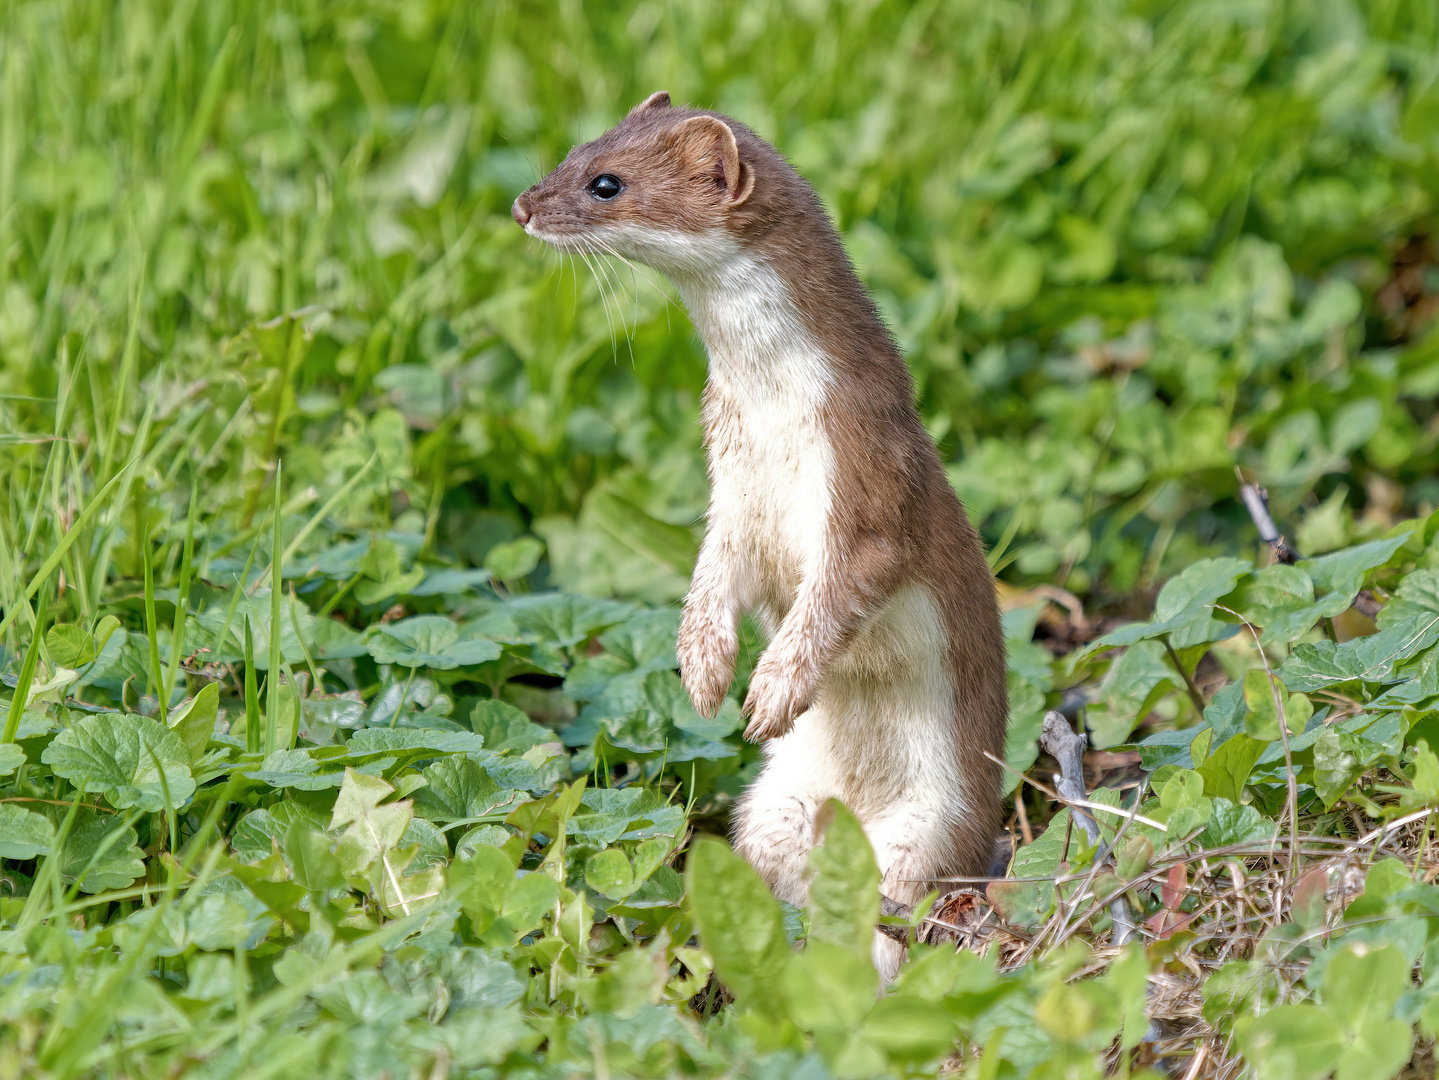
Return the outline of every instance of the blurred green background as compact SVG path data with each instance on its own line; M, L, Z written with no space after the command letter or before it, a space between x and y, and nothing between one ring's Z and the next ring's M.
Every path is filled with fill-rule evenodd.
M0 464L7 562L39 563L50 518L63 525L144 436L152 450L127 490L127 519L105 535L111 559L85 563L77 608L92 613L114 578L138 578L141 534L175 535L196 476L207 557L241 560L282 456L286 512L305 514L379 454L306 545L381 531L392 537L367 573L398 581L417 560L482 565L493 547L532 534L546 545L528 583L667 603L682 596L706 496L696 412L705 359L686 318L655 285L619 266L595 276L530 242L507 216L513 196L655 89L736 115L780 146L819 190L912 362L924 415L1006 581L1055 583L1102 603L1123 603L1201 554L1252 546L1255 535L1235 497L1237 464L1271 488L1277 517L1308 555L1354 541L1435 504L1439 339L1424 336L1439 288L1431 231L1439 190L1439 15L1430 0L1297 2L692 2L613 4L52 0L9 8L0 45ZM67 440L62 467L45 469L53 436ZM538 546L501 549L523 571ZM14 603L16 565L0 597Z

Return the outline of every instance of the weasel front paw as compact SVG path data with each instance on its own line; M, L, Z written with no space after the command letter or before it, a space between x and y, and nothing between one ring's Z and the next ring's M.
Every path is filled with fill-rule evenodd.
M680 626L676 649L683 684L697 712L708 719L715 716L723 704L733 678L738 642L734 631L725 627L719 617L703 614L687 607Z
M742 714L750 719L743 736L749 742L758 743L785 736L791 731L798 716L809 708L809 691L804 682L797 677L798 665L775 659L772 651L767 651L761 658L752 675Z

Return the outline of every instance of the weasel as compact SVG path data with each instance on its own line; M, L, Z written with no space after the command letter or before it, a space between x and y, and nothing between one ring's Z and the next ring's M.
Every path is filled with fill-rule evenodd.
M673 280L707 349L710 364L701 413L711 490L705 535L684 607L677 652L684 684L698 712L713 716L733 682L741 614L755 612L768 636L744 700L745 739L764 744L762 769L736 805L731 840L780 897L803 906L816 810L836 796L859 818L873 847L886 897L913 905L944 876L987 874L1002 800L997 766L984 753L1002 756L1007 718L1006 662L994 584L980 545L916 411L910 372L814 191L775 149L742 124L711 111L674 107L662 91L651 96L602 137L573 149L553 172L514 200L512 216L530 234L563 251L614 255L645 263ZM873 958L884 979L894 978L904 947L877 934Z

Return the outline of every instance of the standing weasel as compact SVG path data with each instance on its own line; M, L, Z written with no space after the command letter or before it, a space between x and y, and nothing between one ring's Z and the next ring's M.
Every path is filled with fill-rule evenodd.
M733 842L782 899L803 905L816 809L835 796L855 812L873 846L887 897L912 905L945 876L986 873L1002 796L997 767L984 754L1002 755L1007 715L1006 664L994 584L979 543L916 411L909 371L813 190L775 149L741 124L712 112L674 107L664 91L648 98L604 136L574 149L552 173L517 198L511 213L524 230L563 251L613 254L648 264L673 279L709 354L702 415L711 489L707 529L685 605L677 649L683 681L698 712L714 715L733 681L740 615L754 610L769 635L744 701L745 739L765 743L763 768L736 807ZM874 960L883 978L893 978L904 955L901 945L877 935Z

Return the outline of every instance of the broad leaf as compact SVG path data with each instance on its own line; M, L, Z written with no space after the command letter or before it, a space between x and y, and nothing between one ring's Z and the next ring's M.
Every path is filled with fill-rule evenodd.
M103 815L88 809L82 809L77 814L61 851L60 873L64 880L78 883L82 892L93 893L126 887L145 872L135 830L115 815Z
M61 732L43 751L42 760L56 773L86 792L103 792L112 806L122 809L137 805L150 813L166 809L166 786L171 806L177 808L187 802L196 788L189 769L189 755L180 737L156 721L134 714L113 713L87 717Z
M534 746L557 741L555 733L532 722L524 712L510 704L494 699L485 699L475 703L469 718L471 729L483 739L484 747L493 751L508 750L521 755Z
M497 659L501 654L501 648L496 642L477 636L463 636L459 625L447 617L438 615L419 615L393 623L376 626L366 635L366 642L371 656L379 663L400 665L406 667L425 667L442 670L476 665Z
M880 875L870 843L857 819L841 802L833 799L825 801L816 814L815 831L818 842L809 852L808 863L811 875L809 897L811 935L815 940L829 942L863 957L870 954L880 910Z
M0 803L0 858L23 860L49 854L55 831L51 821L41 814L23 808L13 803Z
M699 836L689 851L686 868L686 888L704 947L714 959L717 974L734 993L738 1004L749 1009L762 1009L773 1002L790 955L780 909L769 889L745 860L716 838Z

